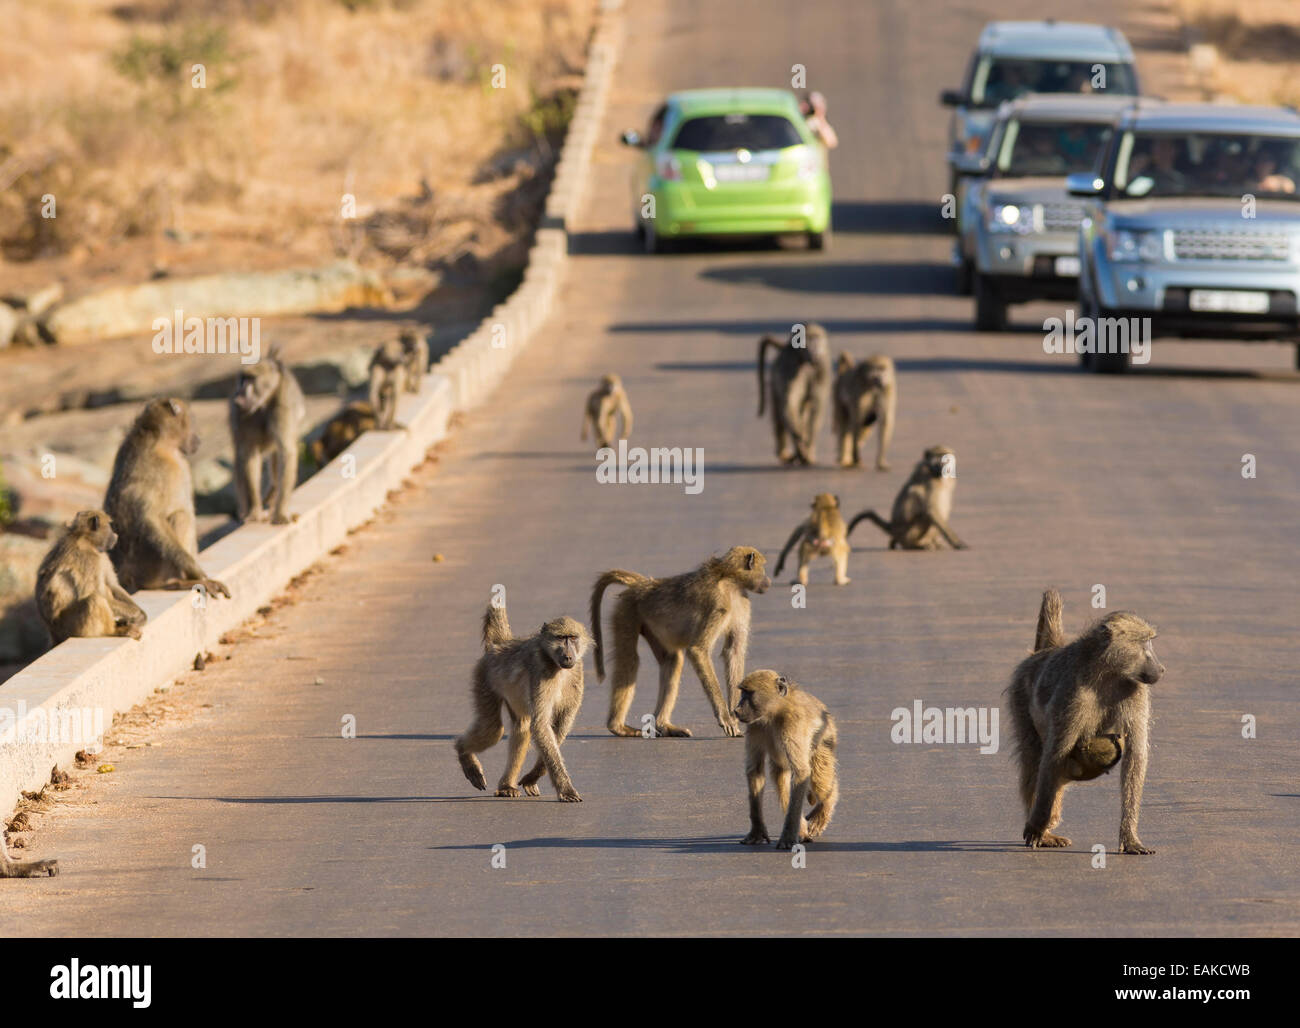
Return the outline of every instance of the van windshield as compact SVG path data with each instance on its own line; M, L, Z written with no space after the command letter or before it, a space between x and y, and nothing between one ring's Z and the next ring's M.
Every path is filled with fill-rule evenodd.
M977 66L970 88L970 103L977 107L994 107L1007 100L1015 99L1027 93L1100 93L1108 95L1132 95L1137 91L1132 65L1114 62L997 58L986 55Z
M1111 136L1112 127L1106 123L1021 121L1013 118L1006 126L996 159L996 174L1006 177L1061 176L1093 170L1101 151Z

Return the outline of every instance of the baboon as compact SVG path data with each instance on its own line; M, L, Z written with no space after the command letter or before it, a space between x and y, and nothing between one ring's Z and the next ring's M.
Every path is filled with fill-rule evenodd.
M401 333L399 340L403 348L405 360L404 375L406 392L419 394L422 379L429 367L429 347L427 339L423 334L408 328Z
M610 373L603 376L600 385L589 394L585 403L580 439L586 440L589 427L593 428L598 448L613 447L617 439L625 439L630 436L633 424L633 413L619 374ZM616 415L621 423L619 434L615 436L615 425Z
M229 423L235 451L234 475L238 519L245 522L266 520L262 494L263 461L269 458L271 484L266 501L272 524L285 524L291 521L287 508L297 481L299 440L305 415L305 403L301 389L291 371L281 358L278 349L274 347L254 365L242 367L229 408Z
M369 403L376 413L377 427L381 430L391 430L397 427L395 422L398 400L406 388L406 360L401 343L390 341L380 345L375 351L370 364Z
M199 437L192 427L191 413L185 402L175 398L150 401L132 425L117 452L103 507L119 537L110 554L122 587L129 592L145 589L187 589L199 584L211 595L230 597L226 585L207 576L197 562L197 541L192 477L187 457L198 450Z
M751 828L741 844L752 845L770 842L763 817L762 802L766 779L765 761L770 765L785 820L776 848L789 851L795 843L819 837L829 825L839 795L835 754L837 735L835 721L821 702L775 670L757 670L746 676L740 685L740 698L733 713L746 727L746 774L748 779ZM805 798L812 808L805 823L802 815Z
M323 467L340 454L363 433L376 427L376 418L373 408L366 401L356 401L349 404L325 425L319 437L310 444L309 450L317 467Z
M955 461L955 452L946 446L933 446L927 449L894 501L890 521L886 522L873 510L866 510L855 516L849 524L848 535L860 521L870 520L884 531L890 538L889 548L938 550L942 539L955 549L966 549L966 545L949 526L956 474L947 471Z
M815 556L830 555L835 565L835 584L840 585L848 584L847 563L850 547L847 541L845 525L841 513L838 496L821 492L815 496L811 505L812 515L794 529L781 554L773 578L779 577L788 554L795 544L799 542L799 561L798 582L807 585L809 564Z
M595 665L599 682L606 677L599 605L606 587L617 583L627 587L616 600L612 621L614 653L608 728L616 736L635 737L641 732L624 722L633 698L639 662L637 647L640 635L645 637L660 668L660 684L655 716L657 736L690 737L690 730L671 724L685 655L696 671L721 728L727 736L738 737L741 731L730 711L731 699L744 674L750 622L749 592L764 593L770 586L762 553L750 547L736 546L720 557L712 557L691 572L659 580L617 568L604 572L595 582L591 598L591 623L595 645ZM727 697L724 702L712 662L712 648L720 637L723 641L722 654L726 669Z
M0 833L0 878L26 878L44 875L52 877L59 873L58 860L54 858L25 862L15 861L10 858L7 851L7 845L2 833Z
M842 466L861 466L861 448L878 421L876 469L883 471L891 467L885 456L893 436L897 397L895 367L893 359L885 355L874 355L855 365L847 353L842 353L839 360L834 388L833 421L839 444L839 461Z
M36 599L39 611L56 645L71 637L125 636L139 640L147 615L120 585L108 553L118 541L109 517L104 511L88 510L78 513L42 561L37 574Z
M769 398L778 459L787 464L797 461L808 466L815 461L815 439L830 397L832 373L828 334L821 325L809 322L804 331L804 346L796 346L796 331L785 344L770 334L761 338L758 345L759 417L764 414L765 401ZM766 351L769 347L778 350L770 369L770 386L765 380L767 369Z
M1063 641L1061 595L1052 588L1043 594L1034 652L1016 667L1006 692L1015 737L1020 792L1027 816L1023 837L1029 847L1068 847L1072 841L1051 831L1060 823L1063 794L1069 782L1092 780L1120 762L1122 810L1118 845L1122 853L1147 854L1154 852L1139 840L1137 827L1148 756L1150 705L1149 689L1166 671L1154 653L1155 628L1131 612L1114 612L1096 622L1070 644Z
M562 617L546 622L534 636L515 638L510 631L505 608L489 604L483 619L484 654L475 665L472 680L473 722L454 744L465 777L479 790L487 789L484 771L475 754L496 745L503 733L501 710L503 702L512 722L507 763L494 794L499 797L518 797L521 790L532 797L540 794L537 782L548 772L562 802L580 802L559 750L572 726L584 694L582 659L591 640L584 626L573 618ZM535 765L522 779L518 778L532 737L540 754Z

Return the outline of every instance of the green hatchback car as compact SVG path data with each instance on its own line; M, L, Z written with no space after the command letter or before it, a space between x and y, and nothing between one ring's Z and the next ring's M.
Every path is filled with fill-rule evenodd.
M623 132L623 142L644 151L633 179L634 225L648 252L662 252L671 241L690 236L715 236L804 234L812 250L826 249L830 236L831 187L825 148L811 133L794 93L780 88L694 89L673 94L655 111L645 137L634 131Z

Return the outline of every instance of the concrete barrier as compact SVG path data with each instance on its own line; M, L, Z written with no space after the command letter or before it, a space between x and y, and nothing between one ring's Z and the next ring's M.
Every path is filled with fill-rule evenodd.
M418 394L402 398L397 417L407 431L364 433L345 452L294 491L290 509L299 519L288 526L244 525L200 553L200 562L208 574L229 586L231 599L209 598L197 593L142 591L133 597L150 616L141 639L71 639L59 645L0 686L0 807L11 810L23 790L40 789L55 764L69 764L77 750L91 746L117 713L135 705L193 665L195 656L214 647L224 633L244 622L294 578L340 544L350 530L368 521L446 431L452 413L479 404L500 382L513 360L551 313L568 257L567 227L579 200L601 119L620 38L619 0L601 0L585 78L562 151L543 224L536 232L522 285L430 370Z

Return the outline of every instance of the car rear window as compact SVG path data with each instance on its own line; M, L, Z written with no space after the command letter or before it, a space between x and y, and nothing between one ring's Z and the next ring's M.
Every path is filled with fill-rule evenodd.
M986 56L979 62L972 81L970 101L976 107L994 107L1004 101L1015 99L1028 93L1093 93L1131 95L1137 90L1132 68L1129 64L1111 62L996 58Z
M679 129L673 143L674 149L704 152L744 149L753 151L779 149L804 143L795 126L785 117L778 115L752 115L741 113L723 115L697 117L686 120Z

